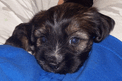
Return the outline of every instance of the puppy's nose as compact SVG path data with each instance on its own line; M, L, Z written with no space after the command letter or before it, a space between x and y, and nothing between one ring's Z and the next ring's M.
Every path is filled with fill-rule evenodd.
M58 65L54 63L50 63L49 66L53 69L57 69L59 66Z
M47 59L49 63L49 64L56 65L57 64L56 59L54 56L50 56L52 57L48 57Z
M56 58L57 57L52 56L47 58L49 66L51 67L49 68L56 69L59 67L59 63Z

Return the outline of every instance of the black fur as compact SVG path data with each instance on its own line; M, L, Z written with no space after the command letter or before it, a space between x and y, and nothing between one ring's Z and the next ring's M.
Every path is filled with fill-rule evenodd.
M93 0L64 0L64 3L73 2L71 3L76 3L82 5L86 7L92 7L93 3Z
M21 47L27 51L32 51L32 53L35 57L40 65L43 69L50 72L59 73L63 74L76 72L83 64L88 57L88 55L92 47L93 42L100 42L106 37L107 37L114 26L114 20L109 17L99 13L96 8L90 7L90 8L82 6L83 5L72 3L64 3L64 4L53 7L48 10L39 12L40 13L36 14L30 22L21 24L16 27L13 34L6 42L6 44L12 45L17 47Z

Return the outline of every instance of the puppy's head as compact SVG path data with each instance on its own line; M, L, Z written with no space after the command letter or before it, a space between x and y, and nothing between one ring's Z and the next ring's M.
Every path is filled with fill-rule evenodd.
M80 5L71 3L64 3L64 4L56 6L46 11L43 11L37 14L30 22L32 25L33 32L31 38L31 42L33 43L35 50L34 49L34 54L38 62L44 70L51 72L59 73L63 73L63 74L67 73L71 73L75 72L83 65L84 61L88 58L88 54L91 49L93 42L99 42L103 40L110 32L113 28L114 24L114 21L110 18L106 16L101 14L94 8L90 8L84 7Z
M88 55L92 47L93 42L99 42L103 40L106 36L108 36L114 25L114 21L111 18L101 14L94 8L92 8L84 7L78 4L70 3L64 3L64 4L53 7L46 11L42 11L35 15L33 19L28 23L17 26L12 36L7 40L6 44L7 44L23 48L28 51L29 50L31 50L33 54L36 58L41 67L45 70L51 72L59 73L63 74L76 72L83 64L84 62L88 57Z

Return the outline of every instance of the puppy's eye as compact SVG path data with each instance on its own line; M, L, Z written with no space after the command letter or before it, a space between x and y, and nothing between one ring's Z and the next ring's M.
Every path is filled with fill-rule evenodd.
M41 37L41 40L44 44L47 40L46 37L42 36L44 37Z
M79 43L80 42L80 38L74 37L71 39L70 39L69 43L74 45Z

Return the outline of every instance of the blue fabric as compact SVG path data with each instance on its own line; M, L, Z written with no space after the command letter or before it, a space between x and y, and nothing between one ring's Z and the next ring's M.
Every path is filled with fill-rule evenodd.
M33 56L29 54L25 51L23 49L14 47L7 45L1 45L0 48L0 81L122 81L122 42L111 36L108 36L105 40L100 43L95 43L93 44L93 48L89 55L90 55L88 59L80 69L77 73L63 75L51 73L46 72L40 68L40 67Z

